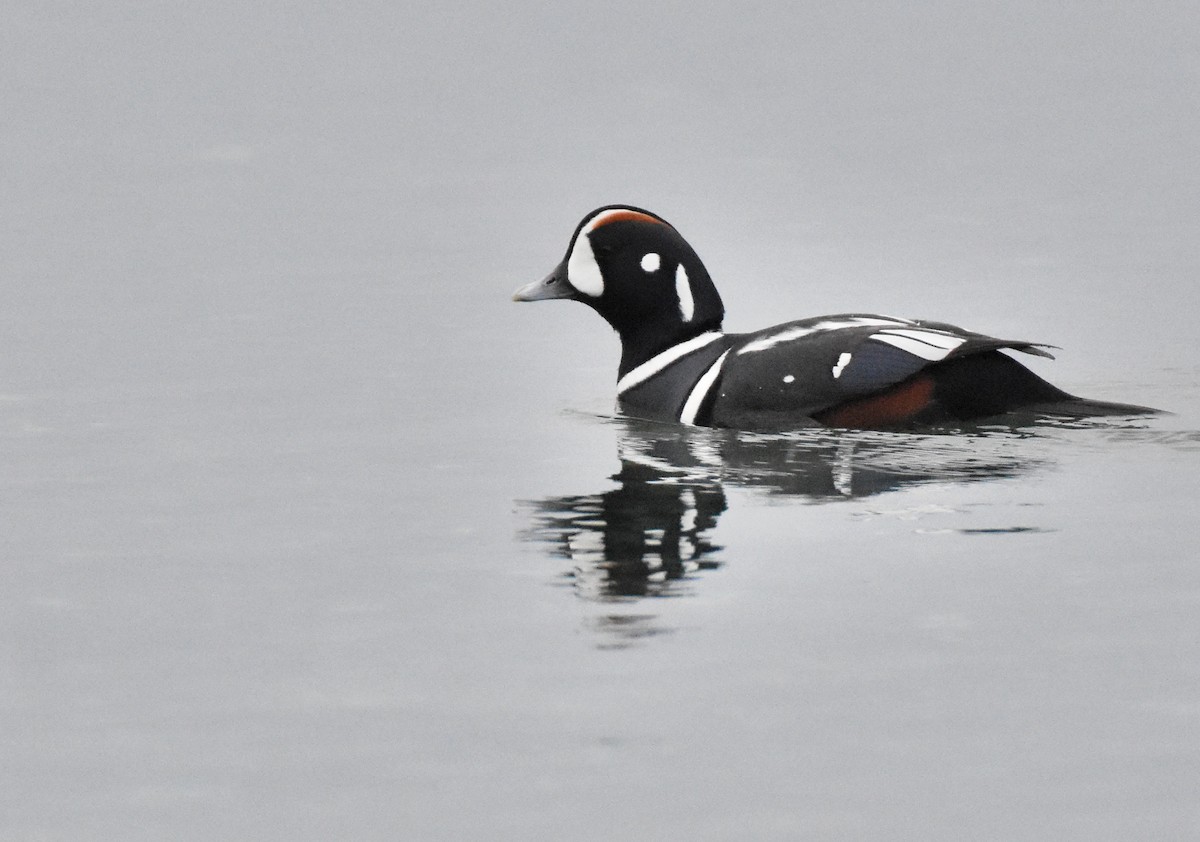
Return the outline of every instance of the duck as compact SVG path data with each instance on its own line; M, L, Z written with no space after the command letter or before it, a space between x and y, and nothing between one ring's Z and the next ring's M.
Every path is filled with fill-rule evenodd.
M607 205L589 212L576 226L563 259L546 277L520 287L512 295L517 302L563 299L582 302L599 314L617 333L622 348L617 374L617 408L625 415L646 420L742 430L771 430L816 426L869 429L926 427L980 420L1018 412L1077 418L1155 413L1150 407L1084 399L1044 381L1006 351L1053 359L1046 343L996 338L942 322L854 312L805 318L746 333L724 332L725 306L700 256L673 225L655 213L632 205Z

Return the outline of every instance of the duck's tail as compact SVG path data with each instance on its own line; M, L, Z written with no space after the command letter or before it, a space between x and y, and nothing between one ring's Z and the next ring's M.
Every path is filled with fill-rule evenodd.
M1088 399L1070 394L1049 383L1012 358L998 351L990 351L945 362L926 370L934 376L936 387L935 395L951 415L964 419L976 418L1015 411L1073 418L1159 414L1160 410L1144 406Z
M1021 407L1023 411L1044 415L1068 417L1073 418L1131 416L1165 414L1163 410L1140 405L1103 401L1073 396L1069 396L1064 399L1050 402L1029 404Z

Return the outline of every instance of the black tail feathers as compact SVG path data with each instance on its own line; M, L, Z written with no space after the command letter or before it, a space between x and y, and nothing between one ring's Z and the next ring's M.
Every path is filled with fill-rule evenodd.
M1052 385L1009 356L998 351L990 351L949 360L926 369L935 381L934 398L944 412L958 420L970 420L1017 411L1075 418L1156 414L1160 410L1136 405L1093 400L1074 396Z

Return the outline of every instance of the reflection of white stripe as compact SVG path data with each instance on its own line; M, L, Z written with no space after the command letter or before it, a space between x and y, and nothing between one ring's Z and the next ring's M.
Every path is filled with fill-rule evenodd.
M605 560L605 547L603 533L590 530L582 530L567 537L567 543L571 559L578 564L599 564Z
M748 343L738 350L738 355L766 350L778 344L799 339L814 333L863 326L892 326L912 324L906 320L888 317L862 316L838 320L822 321L810 326L788 328L772 335Z
M671 347L626 373L618 382L617 391L619 395L641 383L678 359L713 342L724 335L718 331L712 331L700 335Z
M650 468L664 474L684 474L686 470L667 461L650 456L638 452L631 447L618 445L619 459Z
M693 437L686 440L686 444L689 454L704 466L715 468L723 467L724 463L719 450L712 441L700 440Z
M931 361L938 361L943 359L953 350L967 340L942 334L927 333L916 331L889 331L872 334L871 339L891 345L920 358Z
M696 417L705 398L712 387L729 352L727 349L697 382L685 403L679 419L684 425L694 425Z
M685 489L680 495L680 500L683 504L685 508L680 521L680 529L682 533L686 534L695 530L698 513L695 496L691 489Z
M851 441L844 440L838 445L833 466L833 480L835 488L842 495L848 497L853 496L853 476L855 443Z

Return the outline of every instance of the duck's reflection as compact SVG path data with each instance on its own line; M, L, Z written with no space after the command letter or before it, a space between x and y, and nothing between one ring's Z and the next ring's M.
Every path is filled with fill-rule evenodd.
M815 429L782 434L755 434L618 420L619 471L611 478L617 485L602 492L532 501L533 522L525 537L547 544L554 555L572 562L567 578L579 596L589 601L628 608L638 598L678 596L689 592L699 572L719 567L724 559L713 535L718 519L727 507L726 486L739 487L811 503L860 498L921 483L976 481L1015 476L1042 463L1030 435L1009 429L981 429L953 434L888 433ZM611 634L608 645L627 645L632 639L658 633L652 614L618 613L613 611L589 621Z
M726 498L719 480L661 460L661 447L683 445L679 442L642 442L660 452L659 457L630 454L621 456L621 470L611 477L618 487L601 493L548 499L535 504L537 511L532 536L552 542L558 555L574 561L573 582L582 595L594 599L673 595L692 572L718 566L712 555L721 549L708 536L726 506Z

